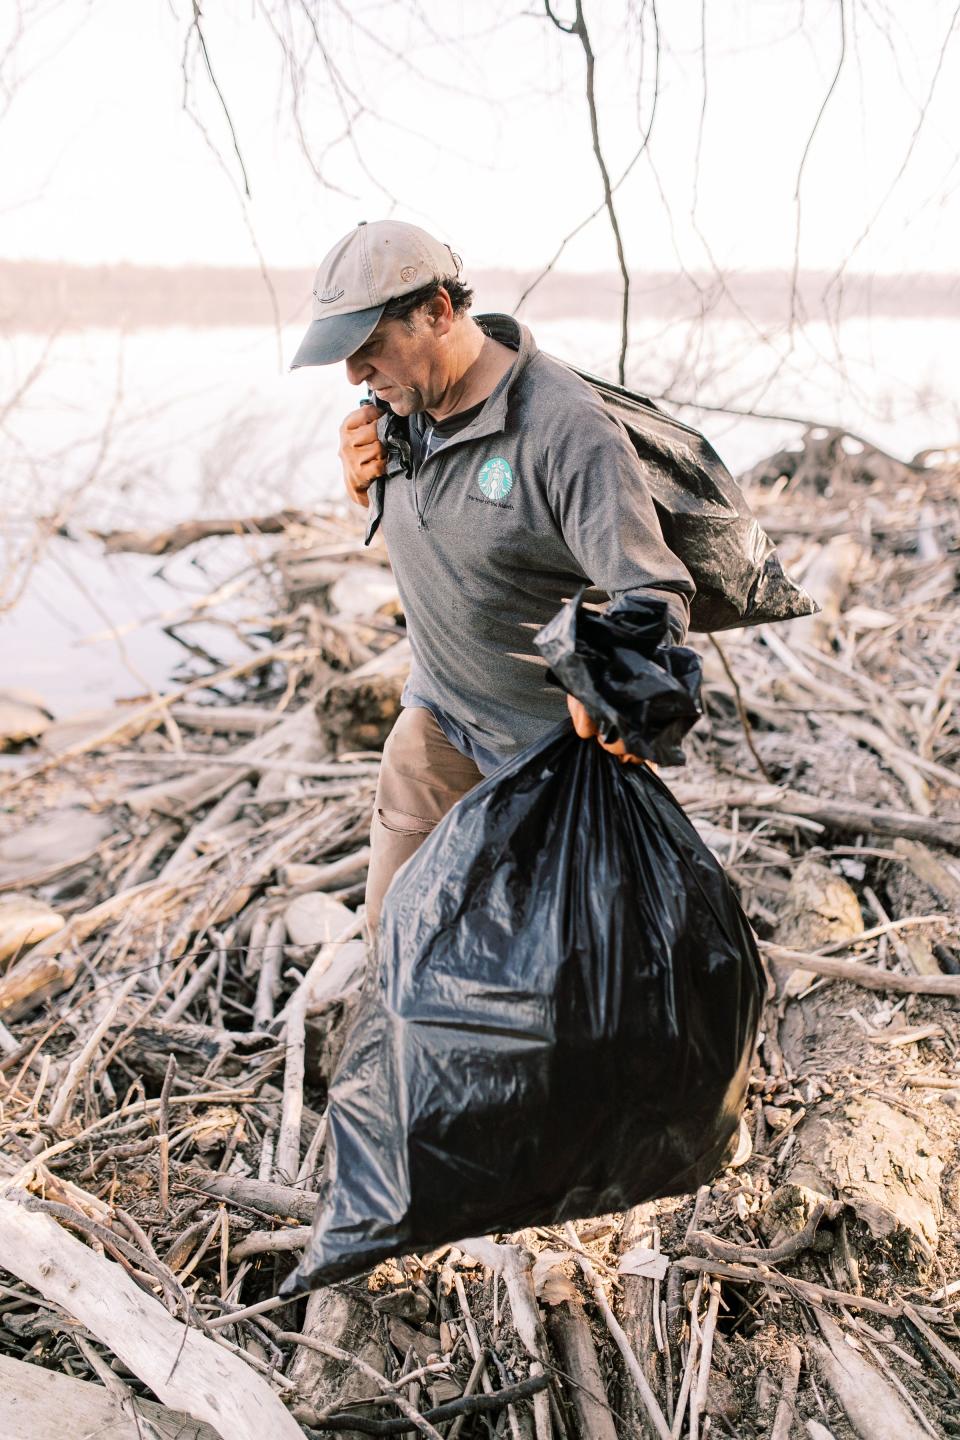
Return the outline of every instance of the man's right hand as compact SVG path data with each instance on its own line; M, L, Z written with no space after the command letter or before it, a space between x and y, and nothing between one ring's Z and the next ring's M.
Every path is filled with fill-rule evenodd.
M364 405L350 413L341 425L339 453L348 495L351 500L365 508L369 506L368 491L374 480L386 472L386 449L377 436L377 422L381 413L374 405Z

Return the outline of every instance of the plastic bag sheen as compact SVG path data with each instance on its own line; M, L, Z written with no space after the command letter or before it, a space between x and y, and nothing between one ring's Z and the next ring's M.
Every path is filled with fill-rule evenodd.
M570 366L599 393L609 411L622 423L638 455L668 547L682 560L697 585L690 612L690 630L708 632L791 619L816 613L820 606L784 569L775 544L754 516L740 487L703 433L663 411L649 398Z
M721 868L660 779L646 767L623 764L564 724L506 764L458 803L396 877L385 899L375 968L330 1089L325 1169L309 1249L284 1286L285 1294L363 1273L382 1259L464 1237L619 1210L658 1196L690 1191L716 1171L736 1127L756 1033L761 971L750 929ZM591 615L572 604L541 635L555 672L593 665L591 684L580 697L626 735L639 723L638 707L617 709L615 670L630 663L646 689L647 745L673 744L697 715L690 685L671 674L679 654L656 646L667 612L661 601L634 601L626 614ZM609 650L606 667L597 660L602 639ZM678 657L688 683L692 665Z

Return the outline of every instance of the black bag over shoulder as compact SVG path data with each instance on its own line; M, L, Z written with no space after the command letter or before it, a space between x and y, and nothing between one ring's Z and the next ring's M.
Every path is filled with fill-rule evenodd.
M595 389L625 429L635 449L669 549L684 563L697 588L691 604L690 630L708 632L786 620L817 613L818 603L785 572L775 545L754 516L740 487L702 433L665 413L652 400L560 361ZM411 471L412 463L406 422L388 413L381 415L380 437L387 447L387 474L370 487L367 544L381 522L386 478Z
M819 607L810 595L785 572L774 543L756 520L739 486L706 438L698 431L666 414L650 399L568 365L600 394L609 411L623 424L642 464L667 546L683 561L697 587L691 605L690 630L708 632L796 618L816 613Z
M283 1285L286 1294L360 1274L388 1256L419 1251L464 1237L616 1211L658 1196L691 1191L715 1172L736 1129L757 1028L762 978L752 934L721 867L661 780L647 767L623 763L564 724L510 761L458 803L395 878L385 898L376 961L329 1093L325 1166L311 1239L299 1267ZM581 698L607 735L663 763L677 763L679 739L697 718L699 670L693 651L667 647L667 607L662 601L626 596L601 616L570 603L537 639L557 678Z

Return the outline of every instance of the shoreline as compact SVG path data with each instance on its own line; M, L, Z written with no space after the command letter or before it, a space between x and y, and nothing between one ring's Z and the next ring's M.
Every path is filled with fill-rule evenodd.
M0 312L7 333L44 333L62 329L269 326L306 322L314 274L308 269L276 268L268 271L269 286L259 270L234 267L166 267L125 264L84 266L0 258ZM898 275L848 274L839 287L828 271L801 271L797 280L804 323L835 318L840 303L842 319L875 318L960 319L960 275L925 273ZM758 324L785 321L789 312L790 274L776 270L724 274L722 287L712 272L691 272L686 276L678 271L637 272L631 279L631 318L677 318L706 301L711 318L735 317L742 306ZM524 319L616 319L620 308L620 281L614 273L550 272L522 308ZM538 272L480 268L464 276L476 291L475 310L513 309Z

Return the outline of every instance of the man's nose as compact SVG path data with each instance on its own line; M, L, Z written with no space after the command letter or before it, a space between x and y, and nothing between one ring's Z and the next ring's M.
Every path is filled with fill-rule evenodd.
M372 367L367 361L357 360L353 357L347 357L345 363L348 382L353 385L358 385L368 378L373 373Z

